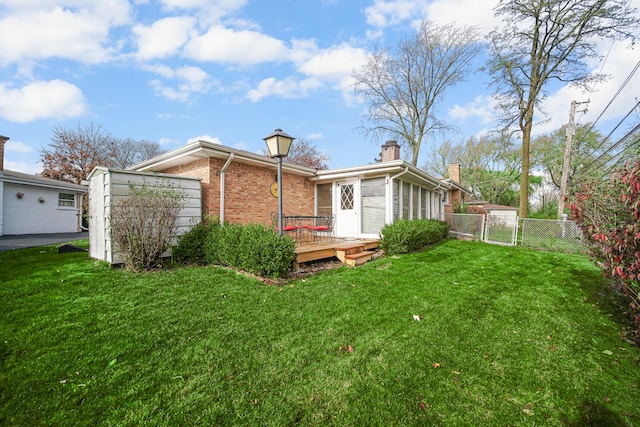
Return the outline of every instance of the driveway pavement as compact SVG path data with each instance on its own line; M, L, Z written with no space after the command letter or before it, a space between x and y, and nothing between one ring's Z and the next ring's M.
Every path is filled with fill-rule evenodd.
M88 238L88 232L80 232L78 233L67 233L45 234L20 235L8 236L0 236L0 251L2 251L32 247L53 245L55 244L72 242L73 241Z

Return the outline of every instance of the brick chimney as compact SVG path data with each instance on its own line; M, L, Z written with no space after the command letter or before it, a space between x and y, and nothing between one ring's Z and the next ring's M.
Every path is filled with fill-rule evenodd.
M395 140L390 140L385 142L382 146L381 158L381 162L384 162L398 160L400 159L400 147Z
M10 138L5 136L1 135L0 136L0 174L4 169L4 148L5 144L9 139Z
M460 176L460 164L451 164L449 167L449 178L453 181L459 184L461 183Z

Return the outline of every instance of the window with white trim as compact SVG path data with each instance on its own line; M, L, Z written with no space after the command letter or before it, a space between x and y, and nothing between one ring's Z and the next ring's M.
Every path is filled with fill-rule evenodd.
M76 204L75 203L75 194L71 193L59 193L58 204L59 207L75 208Z

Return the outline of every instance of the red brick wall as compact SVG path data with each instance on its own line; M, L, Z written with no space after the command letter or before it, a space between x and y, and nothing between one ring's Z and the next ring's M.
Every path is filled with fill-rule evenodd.
M449 193L449 199L447 204L445 204L445 213L450 214L454 213L454 210L459 207L462 203L462 192L457 189L452 189Z
M237 223L252 223L271 224L271 215L278 210L277 198L272 196L270 192L270 185L274 183L277 172L276 166L271 167L263 166L255 166L232 161L225 173L225 208L224 217L225 221ZM202 179L202 193L203 213L219 218L220 212L220 171L227 159L206 158L197 160L188 164L164 170L160 172L193 177L198 177ZM304 177L288 173L283 170L283 214L314 215L314 185Z

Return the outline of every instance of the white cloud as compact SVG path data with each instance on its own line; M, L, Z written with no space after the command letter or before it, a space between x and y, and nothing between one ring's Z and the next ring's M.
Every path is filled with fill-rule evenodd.
M242 65L252 65L261 63L285 61L289 59L289 50L282 41L255 31L243 30L237 31L219 26L213 26L204 34L193 38L185 45L184 54L188 58L199 61L209 61Z
M196 20L191 17L184 16L180 17L171 17L158 20L149 26L141 25L134 26L132 30L137 37L138 50L137 55L139 59L146 60L166 57L176 54L181 47L188 41L190 32L194 31Z
M33 82L21 88L14 89L0 82L0 117L13 122L25 123L44 118L64 119L81 116L86 110L85 100L81 91L77 86L61 80L53 80L49 81L39 81Z
M164 7L170 10L177 9L192 9L209 10L214 9L226 14L232 11L242 8L247 2L247 0L160 0Z
M465 121L474 119L481 124L491 124L495 119L493 113L495 110L495 100L490 96L477 96L470 102L463 105L456 104L448 110L448 116L455 120L461 121Z
M187 141L187 145L198 141L205 141L210 142L216 144L222 144L221 140L217 137L213 137L209 135L205 134L206 135L195 136L197 137L192 138Z
M97 2L89 0L66 1L53 7L49 1L22 2L14 0L5 1L6 12L0 22L0 34L6 35L0 38L0 63L21 63L25 61L52 58L64 58L86 63L101 63L110 59L116 52L109 39L109 32L114 27L130 22L131 6L127 0L110 0Z
M391 26L406 24L416 28L424 18L439 24L454 22L461 26L476 26L485 30L491 30L495 27L500 25L501 19L494 16L493 9L498 4L497 0L434 0L430 1L422 0L375 0L373 4L365 9L366 22L377 30L368 31L368 38L375 39L382 37L380 29Z
M33 152L33 147L25 143L19 141L9 140L7 142L5 146L5 152L14 152L24 154Z
M158 142L161 146L173 146L178 144L179 142L178 140L170 138L163 137L159 139Z
M322 83L317 78L309 78L301 80L292 77L288 77L282 80L278 80L272 77L262 80L259 84L257 88L249 90L245 97L254 102L256 102L265 97L270 96L279 96L285 98L300 98L305 96L312 90L322 87Z
M186 66L174 70L169 67L161 65L155 66L146 66L143 68L156 73L167 79L173 80L177 80L177 87L170 87L158 79L151 80L149 84L153 88L157 95L173 100L182 102L187 101L193 94L204 94L209 92L213 86L220 84L208 74L198 67Z
M323 139L324 137L322 133L313 133L315 134L310 134L305 136L306 139L312 140Z
M365 62L366 56L366 52L362 49L351 46L347 44L342 44L319 52L299 66L299 70L305 74L311 76L334 82L340 81L346 76L350 76L354 69L358 68Z
M6 159L4 165L5 169L33 175L38 174L42 172L42 166L32 162L18 162Z
M502 25L502 19L494 16L494 9L498 2L497 0L485 0L481 1L475 0L434 0L426 6L427 18L437 23L455 22L459 26L475 26L482 29L485 33L497 27Z
M331 48L320 51L308 60L299 65L299 71L310 77L317 78L325 82L329 83L332 87L341 91L345 99L350 101L353 96L352 85L353 81L352 74L354 70L360 68L365 61L367 53L363 49L354 47L345 43Z
M374 4L365 8L365 14L368 24L378 28L394 25L407 21L411 21L423 14L423 11L427 3L426 0L375 0Z

